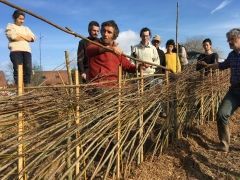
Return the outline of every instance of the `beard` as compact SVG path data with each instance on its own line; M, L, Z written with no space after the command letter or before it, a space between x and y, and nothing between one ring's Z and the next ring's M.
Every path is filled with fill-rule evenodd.
M103 45L107 46L111 45L113 41L108 39L105 39L101 38L101 41Z
M234 49L234 44L233 43L229 43L229 45L230 49Z

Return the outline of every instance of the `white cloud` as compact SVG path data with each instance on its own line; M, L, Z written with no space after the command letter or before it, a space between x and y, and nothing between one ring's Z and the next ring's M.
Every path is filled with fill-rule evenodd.
M117 42L118 42L120 47L123 51L126 54L130 55L131 51L131 46L139 43L140 41L139 34L131 30L127 30L127 31L120 32L120 33L118 37Z
M222 9L232 2L232 0L224 0L223 2L219 4L216 8L211 11L211 14L216 13L214 12L218 11Z

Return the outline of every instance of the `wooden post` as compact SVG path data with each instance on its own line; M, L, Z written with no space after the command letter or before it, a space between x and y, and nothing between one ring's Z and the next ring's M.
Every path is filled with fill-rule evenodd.
M75 85L77 86L76 89L76 101L79 102L80 88L78 87L79 83L79 75L78 70L75 70ZM76 122L77 126L79 125L80 121L80 108L78 104L76 107ZM76 165L76 167L75 171L76 177L77 177L80 171L80 165L79 161ZM76 158L77 160L80 155L80 146L78 146L80 145L76 146ZM76 134L76 138L78 138L80 134L79 133L78 131Z
M142 127L144 119L143 121L143 106L141 102L141 107L139 111L140 116L139 119L139 129L140 127L139 136L139 140L142 140L143 138L143 127ZM144 69L140 68L140 78L141 76L140 85L140 96L142 96L144 91L144 83L143 74L143 70ZM142 163L144 158L143 153L143 145L141 145L138 156L138 164Z
M26 176L24 170L24 151L23 137L24 127L23 113L24 112L20 111L18 113L18 148L18 179L21 180L25 180L26 178ZM18 96L22 96L23 92L23 65L18 65ZM20 101L19 103L19 107L22 107L22 103Z
M176 14L176 51L177 49L176 55L177 53L176 58L176 69L178 73L178 64L179 66L178 62L179 63L178 59L179 55L179 51L178 47L179 49L178 44L178 29L179 15L179 9L178 2L177 0Z
M65 51L65 57L66 65L68 76L69 84L72 85L73 85L71 73L69 58L69 54L68 51ZM71 166L71 152L69 152L71 148L70 149L71 141L71 137L68 137L67 142L67 149L68 153L67 160L67 168L70 168ZM71 112L72 111L68 112L68 121L67 128L68 130L71 126L71 121L72 115L71 117ZM68 180L71 180L72 178L72 171L70 171L68 175ZM73 91L73 90L71 87L70 92L71 95Z
M220 76L219 69L216 69L216 73L217 81L218 88L216 96L216 110L218 110L220 98L219 84L220 81L219 80Z
M203 124L204 118L204 96L201 90L200 108L200 120L199 124ZM201 82L202 86L200 87L203 88L204 86L204 78L205 70L203 70L203 73L201 75Z
M166 85L168 88L169 84L169 71L165 71L165 77ZM166 113L169 114L169 101L167 101L166 104ZM169 115L167 118L169 119Z
M118 95L118 120L117 137L117 157L116 161L117 167L117 178L118 180L121 179L121 114L120 116L121 108L121 104L122 88L122 67L123 66L119 65L118 72L118 84L119 88Z
M179 97L178 82L176 82L175 91L175 100L173 101L174 103L174 120L175 134L175 138L178 139L180 138L180 129L179 114L179 108L178 106L179 102L178 97Z
M215 93L213 91L213 86L211 86L211 107L212 117L212 121L216 120L215 119L215 96L214 98ZM211 84L213 84L213 73L214 73L212 69L210 69L210 72Z
M73 84L72 79L70 65L69 56L69 52L67 51L65 51L65 57L66 65L68 76L69 84L72 85Z
M168 125L169 127L170 117L171 119L170 110L170 102L168 101L166 102L166 106L167 120ZM169 71L165 71L165 75L166 85L168 89L169 87ZM166 138L166 145L167 147L169 143L169 139L167 136Z

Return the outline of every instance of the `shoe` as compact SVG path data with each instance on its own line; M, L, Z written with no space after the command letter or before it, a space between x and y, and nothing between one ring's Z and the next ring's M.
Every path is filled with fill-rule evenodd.
M229 150L230 140L230 134L229 125L227 124L228 125L221 123L223 122L217 121L218 133L219 138L220 142L217 148L220 151L226 152L226 154Z

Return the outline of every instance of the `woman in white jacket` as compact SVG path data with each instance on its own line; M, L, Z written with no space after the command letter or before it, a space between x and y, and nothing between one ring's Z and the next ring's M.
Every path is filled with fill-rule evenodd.
M29 28L25 26L23 26L25 18L25 13L21 11L17 10L15 10L12 16L14 21L14 23L9 23L7 26L6 31L6 35L9 41L9 43L8 47L10 50L10 58L13 64L14 74L13 72L15 83L16 84L17 84L18 76L18 65L21 64L23 65L24 81L25 86L29 85L31 81L32 67L32 63L31 50L29 42L33 42L35 40L35 36Z

